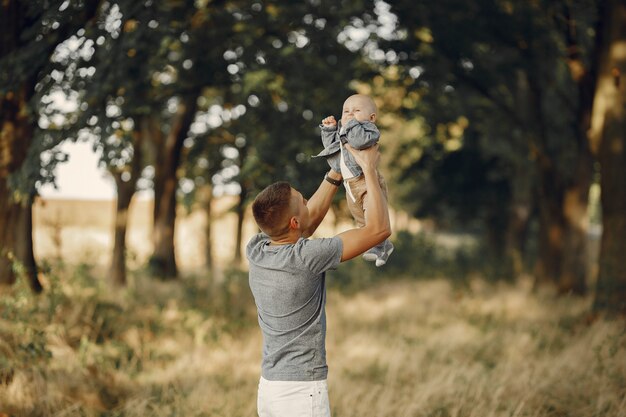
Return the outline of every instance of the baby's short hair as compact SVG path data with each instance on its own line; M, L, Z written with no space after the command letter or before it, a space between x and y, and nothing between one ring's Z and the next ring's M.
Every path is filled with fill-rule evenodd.
M260 229L269 236L278 236L286 232L288 227L287 217L290 213L289 210L291 202L291 187L289 183L282 181L268 186L257 195L252 205L252 211L256 222Z

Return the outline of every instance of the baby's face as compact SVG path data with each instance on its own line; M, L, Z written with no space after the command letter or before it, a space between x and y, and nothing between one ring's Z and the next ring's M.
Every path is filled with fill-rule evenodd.
M360 122L368 121L375 122L376 118L376 112L374 104L368 96L353 95L344 102L341 120L342 125L344 125L353 118Z

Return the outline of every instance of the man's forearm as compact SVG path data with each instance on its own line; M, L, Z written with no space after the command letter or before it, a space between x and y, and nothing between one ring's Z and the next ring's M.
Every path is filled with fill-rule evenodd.
M308 228L308 234L309 236L315 231L326 215L339 186L332 184L324 178L316 191L308 201L307 206L309 210L310 220L310 224ZM343 176L331 169L327 174L330 179L337 181L341 181Z
M364 173L367 191L365 205L365 227L372 230L375 233L390 233L391 231L388 209L386 200L383 195L376 170L369 168Z

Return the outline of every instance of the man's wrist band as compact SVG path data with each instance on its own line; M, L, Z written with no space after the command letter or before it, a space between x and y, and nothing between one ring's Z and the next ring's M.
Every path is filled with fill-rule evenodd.
M327 173L324 178L327 181L333 185L339 187L342 183L342 181L331 178Z

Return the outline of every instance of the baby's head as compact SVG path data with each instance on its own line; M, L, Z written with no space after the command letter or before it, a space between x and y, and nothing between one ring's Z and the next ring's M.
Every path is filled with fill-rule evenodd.
M369 96L361 94L356 94L347 98L343 105L341 120L342 125L345 125L350 119L355 119L361 122L367 121L374 122L376 121L377 111L375 103Z

